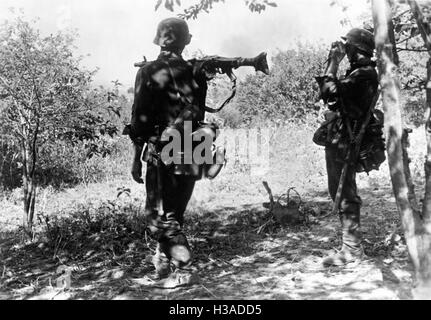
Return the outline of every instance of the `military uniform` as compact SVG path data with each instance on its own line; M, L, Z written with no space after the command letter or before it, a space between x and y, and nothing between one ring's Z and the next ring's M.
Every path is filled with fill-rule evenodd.
M157 60L145 64L137 73L130 134L139 155L140 151L145 144L150 145L156 153L160 153L163 147L160 137L166 128L177 128L180 132L185 121L191 121L194 130L204 118L204 109L207 90L207 81L205 73L190 62L184 60L181 55L182 49L187 42L188 28L183 20L172 18L163 21L159 26L155 42L161 46L162 50ZM190 247L182 228L184 221L184 213L192 194L198 176L185 174L175 174L173 165L167 166L153 158L150 147L143 151L143 156L147 163L145 183L146 187L146 202L145 211L152 236L160 243L157 250L155 265L160 276L165 276L169 274L169 261L179 268L183 268L189 265L191 261ZM157 210L157 201L160 195L163 205L163 216ZM161 178L162 189L161 196L158 189L159 177ZM138 165L140 159L135 159L135 164Z
M196 181L203 177L213 179L218 175L225 162L225 151L223 146L215 147L214 143L218 136L217 125L212 123L204 123L205 112L217 113L234 97L236 90L236 78L231 71L241 66L253 66L257 72L269 73L265 52L254 58L225 58L214 56L186 61L180 56L183 50L190 42L191 38L186 21L176 18L164 19L159 25L154 43L161 47L161 52L156 61L139 63L140 69L137 74L131 124L124 133L131 137L135 146L135 156L132 169L133 179L139 183L144 183L141 177L142 171L141 158L148 163L145 180L147 195L145 211L152 236L159 242L153 261L159 276L164 277L171 272L170 265L174 265L176 270L186 270L191 261L191 250L182 228L184 221L184 213L192 194ZM205 104L207 92L207 81L212 79L216 73L226 73L233 83L232 95L217 109L207 108ZM169 148L177 140L178 132L184 142L178 150ZM173 141L166 141L171 136ZM190 154L196 152L198 156ZM181 160L180 164L174 160Z
M326 76L321 91L323 100L330 105L332 110L341 110L345 115L345 121L349 121L351 128L360 128L366 115L369 111L378 88L378 78L374 63L365 65L353 64L351 68L347 73L345 78L340 80ZM342 219L344 244L354 247L355 243L350 243L348 234L354 233L356 238L360 238L360 234L358 231L360 224L360 213L361 199L358 194L356 182L356 166L352 165L348 169L342 193L340 209L340 219ZM332 141L336 140L335 144L328 143L325 148L325 154L328 179L328 187L331 198L334 202L336 196L350 138L345 125L337 130L333 131L333 135L339 134L341 138L331 137L327 137Z
M333 117L328 123L325 147L325 154L328 178L328 187L331 198L335 200L348 149L351 148L351 137L357 135L366 117L373 105L375 98L378 93L378 77L375 63L370 59L373 54L374 44L372 34L360 29L354 29L349 34L357 37L346 39L351 46L356 46L353 50L357 50L366 56L356 60L353 54L350 58L351 67L343 78L339 79L333 74L329 73L319 79L321 97L328 106L330 110L337 113L331 113ZM324 260L324 265L343 265L362 257L360 223L360 215L361 199L358 194L356 182L356 174L358 170L358 163L352 163L348 168L343 188L339 210L340 218L342 224L343 244L341 251L335 255ZM367 41L364 45L361 35L365 35ZM348 132L351 127L351 133Z

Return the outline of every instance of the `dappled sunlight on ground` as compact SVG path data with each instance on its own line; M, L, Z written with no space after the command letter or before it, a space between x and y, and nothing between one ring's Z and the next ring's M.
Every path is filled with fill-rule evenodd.
M155 287L153 277L154 269L148 260L155 243L129 239L126 249L116 254L110 247L81 248L89 252L80 255L73 252L58 253L54 258L51 250L38 243L11 247L2 244L2 259L5 268L0 289L3 298L26 299L267 299L410 299L411 278L407 254L400 238L387 239L391 234L399 237L398 216L393 204L365 190L364 195L363 221L367 259L357 267L348 270L336 269L324 269L321 265L321 259L340 245L338 217L314 218L312 224L282 228L276 224L259 236L256 231L269 217L267 210L258 204L235 207L214 206L211 210L193 207L188 213L186 225L195 256L195 262L202 282L192 287L169 290ZM65 290L56 288L57 267L66 264L71 270L71 287ZM330 209L330 202L320 195L315 197L325 213ZM307 195L306 201L311 201L313 195Z
M120 180L78 186L64 190L45 189L37 204L39 216L37 223L38 237L33 241L27 241L16 228L20 222L21 205L19 192L1 200L0 265L0 299L411 299L412 271L408 257L386 163L378 171L358 175L359 192L363 202L362 221L366 259L359 265L350 269L322 269L321 259L341 246L339 217L325 215L332 209L326 190L324 151L306 139L292 139L289 132L279 132L278 147L272 150L271 170L264 176L250 175L244 167L227 166L215 181L202 181L198 183L186 215L186 232L193 248L195 263L202 282L191 287L168 290L156 286L151 258L156 244L147 236L141 215L144 202L145 186L136 184L127 176ZM262 204L268 201L268 196L262 184L263 179L268 181L276 199L293 186L299 193L303 203L320 208L308 223L281 228ZM412 170L417 180L421 175L423 134L416 130L412 136ZM56 283L66 274L58 269L65 265L70 276L70 286ZM418 196L423 186L417 183ZM309 128L299 134L310 134ZM46 235L51 234L51 241L47 241ZM47 225L51 226L51 233L47 232Z

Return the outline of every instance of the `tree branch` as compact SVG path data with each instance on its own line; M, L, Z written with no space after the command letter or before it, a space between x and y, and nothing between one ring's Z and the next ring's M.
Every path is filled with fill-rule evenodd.
M397 52L407 51L410 52L430 52L426 49L417 49L401 48L397 48Z
M423 15L421 11L419 6L415 0L408 0L408 2L412 11L418 26L419 30L424 42L427 49L431 56L431 30L430 25L426 23Z

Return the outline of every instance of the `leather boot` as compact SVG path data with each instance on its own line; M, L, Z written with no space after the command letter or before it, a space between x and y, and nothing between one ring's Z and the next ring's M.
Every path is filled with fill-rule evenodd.
M156 252L152 259L153 264L156 270L157 276L161 279L168 277L171 272L170 260L162 250L161 247L160 243L159 243L156 248Z
M362 235L360 229L359 214L353 214L345 213L341 214L342 232L343 242L341 250L335 254L324 259L322 264L327 267L334 266L345 266L351 264L358 264L362 260L363 254L363 249L361 243L362 239Z
M179 268L172 272L166 279L162 280L164 288L171 289L179 287L192 286L200 283L201 280L197 272L194 268L189 267L187 268Z
M157 284L157 286L166 289L172 289L180 287L192 286L201 282L200 278L195 267L192 266L192 262L190 256L190 251L186 248L178 245L171 248L170 253L173 253L170 266L171 266L170 272L168 276L160 280ZM179 259L182 255L187 256L187 259ZM184 263L185 260L188 263Z

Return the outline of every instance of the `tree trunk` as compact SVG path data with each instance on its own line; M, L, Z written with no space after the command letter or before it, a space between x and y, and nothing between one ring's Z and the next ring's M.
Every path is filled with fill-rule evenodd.
M23 202L24 206L23 217L23 228L27 234L31 233L32 227L28 220L30 205L30 201L29 201L31 189L31 180L29 176L28 165L29 160L28 155L29 157L27 146L24 140L21 145L22 165L23 193Z
M424 225L422 217L419 212L415 211L409 199L409 187L408 178L405 173L410 171L406 167L408 163L407 154L403 152L403 136L400 99L400 85L397 73L397 69L394 59L393 51L395 44L391 38L392 17L391 10L388 0L373 0L373 18L375 26L375 37L380 75L380 83L383 94L383 104L385 111L385 116L389 165L393 188L399 211L410 257L414 266L416 279L418 283L417 288L413 291L415 298L424 299L431 299L431 254L430 250L431 238ZM431 193L429 180L431 169L431 163L427 163L427 193ZM428 135L428 155L431 151L431 135ZM428 206L425 201L423 211Z
M26 139L23 139L21 143L21 151L23 167L22 172L24 201L23 223L23 227L26 233L31 237L33 236L33 227L37 186L35 176L35 170L37 162L37 143L36 145L38 127L37 125L36 130L31 140L29 138L29 128L25 128L23 124L23 132L25 132Z
M32 161L30 154L29 149L27 145L22 147L23 165L23 183L24 203L24 207L23 226L25 231L29 236L33 236L33 224L34 212L35 190L35 183L34 178L31 174L30 164Z
M409 187L405 173L406 171L402 145L403 129L401 114L400 85L397 73L397 67L394 61L393 49L394 45L391 41L390 28L392 25L392 16L390 6L388 0L372 0L373 13L373 17L375 28L375 39L378 58L378 65L380 76L380 82L382 93L385 118L388 159L393 189L401 219L409 254L416 272L416 276L420 283L425 284L427 281L428 271L424 269L424 262L423 258L424 250L428 246L423 246L425 239L421 236L423 229L420 215L414 211L409 199Z
M427 78L426 101L426 112L427 116L425 128L426 132L427 146L427 154L425 162L425 195L423 207L423 217L425 224L429 226L430 222L431 204L431 90L430 86L431 76L431 57L427 64Z

